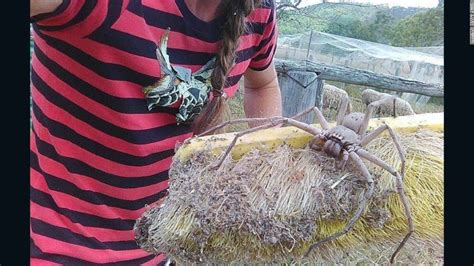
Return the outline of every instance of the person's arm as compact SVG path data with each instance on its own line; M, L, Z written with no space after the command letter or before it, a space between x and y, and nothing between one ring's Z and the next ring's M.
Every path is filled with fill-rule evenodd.
M41 14L50 13L57 9L61 4L64 0L30 0L30 17L32 17Z
M249 67L244 74L244 110L248 118L282 116L282 108L281 95L278 82L277 75L273 62L273 58L276 50L278 30L277 31L275 1L271 1L265 1L262 7L262 11L268 12L268 16L259 43L255 46L256 50L249 65ZM262 123L249 123L249 126L254 127Z
M264 70L260 71L256 71L249 68L244 75L244 110L247 118L280 116L282 115L282 110L281 95L278 82L277 74L273 63ZM254 127L262 123L249 123L249 126Z

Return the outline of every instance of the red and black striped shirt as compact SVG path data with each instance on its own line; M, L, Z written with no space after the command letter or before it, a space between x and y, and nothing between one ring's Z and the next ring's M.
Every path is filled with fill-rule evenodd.
M134 241L132 229L135 221L142 213L146 204L152 204L163 197L168 186L168 171L176 142L184 140L192 135L189 125L177 125L175 118L178 105L148 111L142 87L155 83L160 77L160 70L155 51L161 37L167 28L171 27L168 48L171 64L180 65L196 71L215 55L219 42L219 29L225 18L219 17L210 22L204 22L193 15L182 0L65 0L54 12L37 16L32 19L34 39L31 74L32 114L30 184L30 204L31 264L118 264L123 265L156 264L164 259L164 254L156 257L143 252ZM276 46L276 21L273 1L267 1L246 19L247 31L241 38L236 63L227 81L226 93L231 96L237 88L237 84L246 69L263 70L270 65Z

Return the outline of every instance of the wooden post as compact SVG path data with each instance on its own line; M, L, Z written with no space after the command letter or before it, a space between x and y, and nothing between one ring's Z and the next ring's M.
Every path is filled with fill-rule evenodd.
M282 96L283 108L283 115L286 117L291 117L299 112L315 106L321 109L322 104L323 81L317 77L317 74L313 72L297 71L279 71L278 76ZM298 120L308 123L314 123L314 112Z

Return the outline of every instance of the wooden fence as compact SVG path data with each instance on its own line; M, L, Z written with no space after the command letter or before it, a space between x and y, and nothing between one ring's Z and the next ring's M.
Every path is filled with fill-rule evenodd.
M413 93L433 97L444 97L444 85L428 83L412 80L390 75L379 74L371 71L355 69L346 67L330 65L308 61L294 61L275 59L275 66L278 73L279 81L282 93L283 104L284 108L283 112L285 116L291 116L306 108L313 106L322 107L322 97L324 80L336 81L351 84L373 87L381 89L405 93ZM313 117L309 117L305 120L312 121Z

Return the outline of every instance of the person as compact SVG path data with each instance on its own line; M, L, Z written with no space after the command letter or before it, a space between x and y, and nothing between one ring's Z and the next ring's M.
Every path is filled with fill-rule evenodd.
M87 264L150 265L163 264L167 254L156 256L148 254L139 248L134 240L133 225L146 207L165 197L168 184L168 172L176 143L183 141L218 121L226 100L236 92L240 78L244 77L244 109L247 117L268 117L281 115L281 97L274 65L272 59L275 54L277 35L274 1L260 0L30 0L30 13L34 42L31 67L32 114L30 176L30 260L32 265L80 265ZM198 111L197 116L189 115L192 121L177 123L177 112L186 98L182 92L176 92L177 101L169 105L158 102L150 109L143 88L156 84L165 76L163 65L157 58L157 50L168 29L165 51L172 69L169 73L183 77L189 71L194 73L215 57L210 76L201 82L211 85L205 96L204 108L195 103L187 114ZM187 81L183 78L175 79L170 88Z

